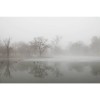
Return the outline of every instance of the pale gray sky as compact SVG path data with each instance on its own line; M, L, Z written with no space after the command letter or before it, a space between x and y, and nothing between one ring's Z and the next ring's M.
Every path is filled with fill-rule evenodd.
M0 20L0 38L2 39L6 38L10 36L11 37L13 41L30 41L36 36L43 36L49 39L51 39L56 35L62 36L62 43L65 44L66 44L71 41L75 42L76 41L81 41L79 40L86 42L84 43L89 43L89 39L90 40L92 36L100 36L100 18L96 17L95 18L91 17L58 17L5 17L1 17Z

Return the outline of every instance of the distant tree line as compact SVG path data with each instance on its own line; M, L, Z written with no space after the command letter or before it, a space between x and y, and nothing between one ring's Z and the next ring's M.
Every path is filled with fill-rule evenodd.
M100 54L100 37L94 36L93 38L92 36L91 43L88 45L85 44L81 41L80 41L70 44L68 48L68 53L74 55L79 55L92 56L90 55L95 56L99 56Z
M0 43L0 56L1 58L20 57L24 57L22 58L29 57L50 57L58 55L62 55L67 56L71 55L78 56L100 56L100 37L94 36L93 38L92 36L91 43L88 45L85 44L81 41L75 42L70 44L67 48L63 49L61 47L59 44L60 44L61 37L57 36L51 41L50 41L47 39L43 37L38 37L32 38L34 39L29 42L28 43L22 42L13 43L12 39L10 38L4 39L6 40L1 40Z

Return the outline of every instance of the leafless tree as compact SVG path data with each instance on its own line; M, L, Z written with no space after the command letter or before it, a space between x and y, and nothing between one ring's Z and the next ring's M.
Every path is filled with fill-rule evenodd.
M71 43L69 47L69 53L73 55L87 55L88 52L89 54L88 50L88 46L83 43L82 41L78 41L78 42Z
M61 40L61 37L59 36L55 36L55 37L52 42L53 44L53 46L58 46Z
M28 43L20 42L15 44L14 45L14 52L15 52L17 57L30 57L31 56L30 45Z
M0 39L0 58L2 56L3 52L2 53L3 49L1 40Z
M4 46L5 50L6 58L7 59L5 63L7 64L5 71L5 75L8 76L10 76L10 61L9 57L10 59L11 47L11 38L8 38L3 41L4 42Z
M55 54L59 54L61 50L60 46L59 45L62 38L63 37L57 36L55 36L55 37L52 41L51 45L53 53Z
M6 56L8 60L10 57L11 45L11 38L8 38L4 40L4 45L6 53Z
M93 38L92 36L90 47L91 53L95 55L100 55L100 37L94 36Z
M40 55L38 56L42 56L45 52L46 54L46 52L49 47L48 40L42 37L37 37L35 38L34 38L32 42L30 42L32 47L33 47L34 52L38 54Z

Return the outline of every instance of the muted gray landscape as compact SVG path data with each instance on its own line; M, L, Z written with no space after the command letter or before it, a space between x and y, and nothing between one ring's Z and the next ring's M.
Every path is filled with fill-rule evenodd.
M1 17L0 20L0 83L100 83L100 18L98 17Z

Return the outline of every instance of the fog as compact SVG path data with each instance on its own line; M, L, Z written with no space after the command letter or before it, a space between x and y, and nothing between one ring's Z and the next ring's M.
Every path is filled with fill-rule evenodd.
M3 17L1 18L0 19L0 35L1 39L4 38L11 37L13 41L23 41L27 42L31 40L35 37L40 36L47 37L45 38L51 39L58 35L62 37L62 42L61 40L62 45L66 46L67 43L74 41L72 42L80 41L80 40L85 42L86 43L90 43L90 39L94 36L99 36L100 32L100 27L99 29L100 23L100 18L98 17L65 17Z
M100 18L98 17L0 17L0 83L6 82L9 83L13 83L11 82L18 83L51 83L70 83L68 82L75 83L99 83L100 81L100 34L100 27L99 29L100 23Z

